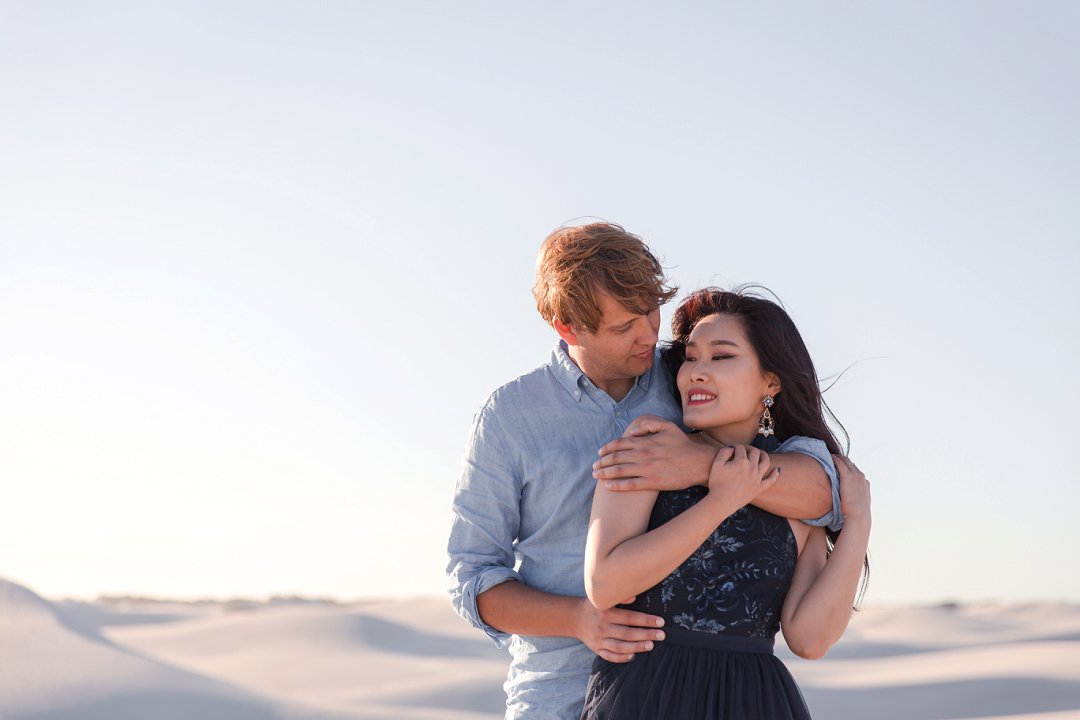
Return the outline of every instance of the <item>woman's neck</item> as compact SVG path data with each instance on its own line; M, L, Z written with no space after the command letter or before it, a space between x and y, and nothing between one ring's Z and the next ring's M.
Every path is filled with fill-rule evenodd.
M739 444L750 445L757 435L757 424L752 427L739 427L725 426L700 429L704 440L710 444L721 446L729 446Z

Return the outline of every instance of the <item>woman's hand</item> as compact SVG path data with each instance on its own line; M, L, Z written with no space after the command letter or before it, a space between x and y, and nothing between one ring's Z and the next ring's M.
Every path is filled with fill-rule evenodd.
M841 501L841 508L845 518L845 524L848 519L869 521L871 516L871 501L870 484L866 477L852 461L845 456L833 455L834 463L839 474Z
M774 485L779 473L779 468L772 468L768 454L749 445L736 445L729 448L722 448L712 465L708 481L709 497L728 509L724 516L752 502L758 495Z

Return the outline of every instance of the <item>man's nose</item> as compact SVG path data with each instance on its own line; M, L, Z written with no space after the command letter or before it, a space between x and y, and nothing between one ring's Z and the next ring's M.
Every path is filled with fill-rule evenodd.
M659 327L655 326L646 318L638 325L638 342L641 344L652 345L657 341Z

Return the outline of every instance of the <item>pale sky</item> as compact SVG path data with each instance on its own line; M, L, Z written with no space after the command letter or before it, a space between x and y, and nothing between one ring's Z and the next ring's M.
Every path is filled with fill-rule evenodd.
M1080 507L1080 473L1068 439L1080 423L1080 383L1077 379L1080 240L1080 9L1072 2L688 3L674 9L642 4L512 3L0 3L0 574L53 597L122 593L195 597L295 593L352 597L442 593L451 496L472 414L494 388L545 362L556 337L536 313L530 293L536 248L557 225L586 215L618 222L649 241L685 292L706 284L764 283L782 298L806 339L822 377L858 364L825 396L852 436L852 456L872 480L875 519L869 602L1058 598L1080 601L1072 522Z

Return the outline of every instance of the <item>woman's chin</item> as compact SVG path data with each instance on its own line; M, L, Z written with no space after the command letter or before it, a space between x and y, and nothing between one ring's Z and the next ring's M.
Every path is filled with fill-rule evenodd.
M715 413L703 412L699 409L693 408L684 408L683 424L687 427L701 430L716 426L716 420Z

